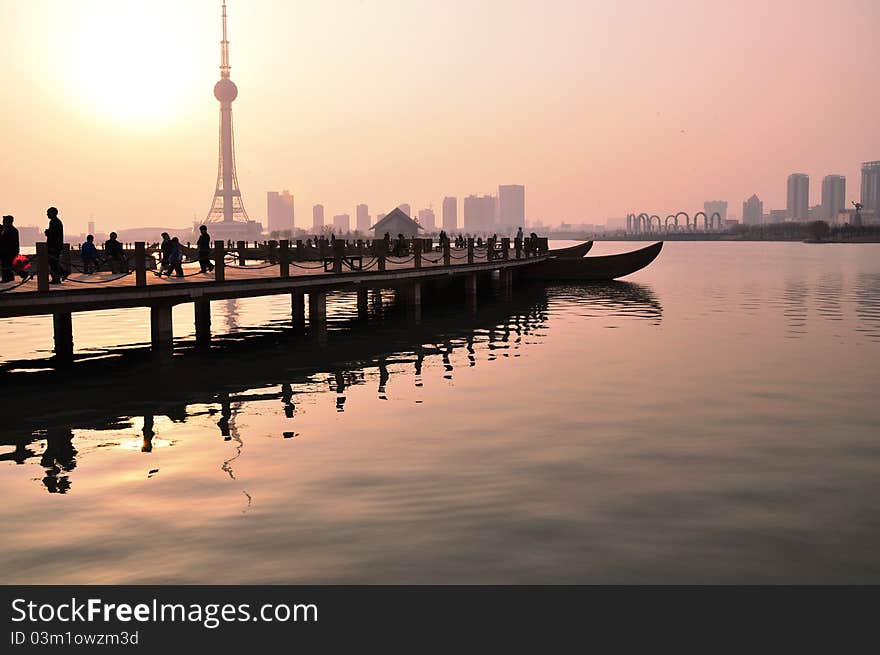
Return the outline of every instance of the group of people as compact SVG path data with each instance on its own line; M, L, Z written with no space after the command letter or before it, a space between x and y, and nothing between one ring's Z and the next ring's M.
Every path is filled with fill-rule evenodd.
M21 254L19 234L11 214L2 217L0 232L0 282L12 282L18 275L24 281L33 277L31 263L28 257ZM84 274L93 274L106 263L112 273L128 273L130 268L128 259L116 232L111 232L100 252L95 242L94 235L89 234L79 250ZM70 274L61 261L64 243L64 228L56 207L50 207L47 211L49 223L45 231L51 284L61 284ZM162 232L162 240L159 246L160 260L158 275L184 277L182 266L184 255L179 239ZM206 227L202 225L197 243L198 259L202 273L213 272L215 267L211 259L211 239Z
M160 278L164 275L168 276L185 277L182 267L183 259L183 251L178 237L171 237L167 232L163 232L161 242L159 246L160 260L160 266L157 274ZM202 224L197 242L198 259L200 266L200 273L206 273L213 272L215 267L211 259L211 239L206 226Z
M25 280L32 277L30 260L20 253L20 242L18 230L14 226L14 217L8 214L2 218L2 230L0 230L0 267L2 271L0 281L5 282L15 281L16 274ZM51 207L46 211L50 222L44 233L46 237L50 274L50 283L59 284L69 275L69 271L63 268L61 260L64 239L63 234L63 225L58 216L58 209Z

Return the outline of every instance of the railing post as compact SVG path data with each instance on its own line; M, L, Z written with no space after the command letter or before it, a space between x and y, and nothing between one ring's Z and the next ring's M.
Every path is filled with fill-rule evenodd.
M451 266L451 245L449 239L447 238L442 245L443 249L443 262L444 266Z
M278 255L278 241L270 240L267 247L268 255L268 263L273 264L278 263L279 260Z
M304 245L301 239L296 240L296 257L297 261L302 261L305 259L304 250Z
M514 241L515 253L515 258L518 260L522 258L522 237L516 237Z
M338 239L333 242L333 273L342 273L342 261L345 251L345 241Z
M374 241L375 249L376 247L377 265L378 271L384 272L386 269L386 259L387 253L386 244L384 240Z
M236 246L238 257L238 266L244 266L246 263L245 253L246 245L245 241L237 241Z
M508 237L504 237L501 239L502 249L502 260L509 260L510 238Z
M225 253L226 255L225 241L221 240L215 240L215 251L214 255L215 259L215 282L221 282L225 281Z
M280 274L281 278L287 278L290 274L290 259L289 240L281 240L279 243L279 252Z
M322 260L327 257L327 240L322 236L319 240L318 247L319 245L319 255Z
M467 260L468 264L474 264L474 237L468 237L467 242Z
M49 292L49 260L47 242L38 242L36 245L37 260L38 274L37 279L39 292Z
M137 287L144 287L147 285L146 270L146 255L145 242L139 241L135 243L134 259L136 284Z
M422 268L422 251L423 241L419 239L413 239L413 244L414 267L417 268Z

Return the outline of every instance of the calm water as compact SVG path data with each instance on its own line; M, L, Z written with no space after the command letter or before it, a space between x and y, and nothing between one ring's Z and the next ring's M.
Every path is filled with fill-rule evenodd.
M513 303L494 298L488 283L475 316L458 304L429 306L416 326L389 294L374 299L370 321L358 325L352 297L334 297L332 331L325 342L288 332L289 302L286 296L214 303L213 329L222 336L210 357L190 351L192 309L174 310L182 354L168 367L157 366L142 350L150 332L145 311L127 310L74 316L77 352L91 360L60 376L42 371L51 343L51 321L43 317L2 321L0 396L4 420L0 427L0 582L51 583L377 583L880 582L880 373L880 246L774 243L668 243L656 263L622 284L519 287ZM592 255L634 249L633 243L597 243Z

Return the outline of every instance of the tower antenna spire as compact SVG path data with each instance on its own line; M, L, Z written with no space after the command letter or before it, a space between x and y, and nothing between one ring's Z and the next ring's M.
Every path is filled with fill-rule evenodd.
M225 0L222 2L222 31L221 52L221 62L220 69L222 78L230 78L229 52L229 42L227 38L227 6Z

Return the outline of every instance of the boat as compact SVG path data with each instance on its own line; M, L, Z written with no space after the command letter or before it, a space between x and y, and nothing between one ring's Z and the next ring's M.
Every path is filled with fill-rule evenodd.
M584 281L608 281L631 274L648 266L659 255L664 242L658 242L644 248L626 253L594 257L583 257L578 259L563 257L555 257L535 265L526 267L522 271L522 275L528 279L552 281L557 280Z
M561 258L581 258L585 256L593 246L593 242L592 240L573 246L556 249L552 249L548 251L549 255Z

